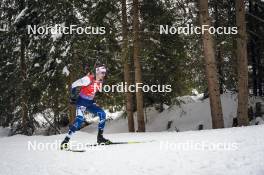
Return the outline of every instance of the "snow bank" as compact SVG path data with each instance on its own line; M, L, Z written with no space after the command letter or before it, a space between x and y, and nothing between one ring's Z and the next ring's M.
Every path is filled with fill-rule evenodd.
M9 136L10 130L10 128L6 128L0 127L0 139L1 137L5 137Z
M198 94L193 96L188 96L178 97L177 101L180 101L180 105L174 105L170 107L166 107L164 111L160 113L153 107L148 107L145 111L146 126L146 130L150 132L173 131L182 131L199 130L199 126L203 129L212 129L211 113L210 108L210 104L209 99L201 100L204 94ZM233 118L237 117L236 116L237 110L237 95L230 92L221 95L221 100L224 120L224 124L226 128L232 127ZM109 121L107 122L105 132L108 133L113 133L128 132L128 124L126 118L120 118L116 117L115 120ZM97 123L83 129L85 131L91 133L97 132ZM249 100L249 104L255 110L254 106L256 102L263 102L263 99L252 97ZM136 112L134 118L135 124L135 128L137 128L137 123ZM259 124L263 124L260 117L257 122Z
M167 130L174 131L179 131L198 130L198 125L203 125L203 129L211 129L212 125L209 99L201 100L199 98L195 98L186 96L181 98L184 102L179 106L175 105L161 113L158 113L148 125L148 131L163 131ZM225 127L231 127L233 118L236 117L237 102L236 101L236 95L229 93L221 95L221 98L223 113ZM169 129L167 128L170 121L171 125Z
M199 94L195 96L185 96L177 98L181 102L180 105L174 105L170 107L166 107L164 111L160 113L154 107L150 107L145 110L146 126L146 130L150 132L173 131L181 131L198 130L199 125L203 125L203 129L211 129L212 125L209 99L201 100L203 95ZM223 111L224 121L225 127L232 127L232 121L235 116L236 118L237 102L237 95L230 92L221 95L221 99ZM128 124L126 118L118 118L115 120L107 122L105 131L108 133L113 133L128 132ZM93 125L86 128L83 130L92 133L97 132L97 124L93 124ZM137 119L135 114L134 118L135 124L135 128L137 128Z

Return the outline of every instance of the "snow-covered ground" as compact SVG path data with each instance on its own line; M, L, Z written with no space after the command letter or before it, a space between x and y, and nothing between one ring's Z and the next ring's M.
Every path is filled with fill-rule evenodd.
M0 153L1 157L0 166L0 175L49 175L53 174L60 175L85 175L89 174L104 175L122 175L126 174L133 175L188 175L192 174L199 175L264 175L264 125L258 125L240 128L233 128L213 130L178 132L157 132L106 134L107 137L114 141L149 141L154 140L153 142L124 145L114 145L87 149L87 151L83 153L60 151L55 143L59 143L59 139L63 139L64 135L44 136L26 136L18 135L10 137L4 137L0 138ZM81 143L95 143L95 135L79 131L72 139L72 144ZM39 150L32 150L38 146ZM46 144L46 148L42 145Z

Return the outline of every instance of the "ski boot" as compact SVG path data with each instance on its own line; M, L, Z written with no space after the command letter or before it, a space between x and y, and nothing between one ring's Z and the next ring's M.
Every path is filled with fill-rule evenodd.
M103 130L99 130L98 133L97 139L97 143L100 145L108 145L112 143L110 140L104 138L103 135Z
M69 137L65 137L65 138L62 142L60 148L62 150L67 150L69 146L69 142L70 138Z

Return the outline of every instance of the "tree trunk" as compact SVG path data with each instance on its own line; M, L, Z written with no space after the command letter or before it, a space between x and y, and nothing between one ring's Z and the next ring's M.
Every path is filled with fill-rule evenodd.
M133 46L134 46L133 50L133 54L135 70L135 83L142 83L142 77L140 61L139 54L139 12L139 5L138 0L133 0ZM142 89L141 91L140 87L136 93L137 111L138 128L138 132L145 132L145 123L144 119L143 102L143 98Z
M71 90L71 86L72 84L75 80L76 76L76 72L74 68L74 66L76 66L77 55L76 51L76 47L73 47L73 62L72 60L73 64L69 69L70 69L70 72L67 78L68 90L70 94L72 92L70 92ZM74 121L76 116L76 111L75 107L76 108L74 104L70 104L69 102L69 124L73 124Z
M20 69L22 81L21 90L22 95L21 93L22 100L21 98L22 114L22 121L23 133L28 135L29 134L28 131L29 122L28 113L28 104L27 89L26 85L27 77L26 69L25 54L25 40L23 36L20 39L21 44L20 49Z
M235 2L236 12L236 23L238 28L237 45L237 49L238 69L238 105L237 112L238 124L239 126L244 125L248 125L248 69L247 50L246 33L245 12L245 8L244 1L240 0L236 0Z
M219 82L220 94L222 94L224 90L224 73L222 67L223 67L223 63L222 50L220 40L221 39L219 34L217 33L215 34L216 42L215 40L216 48L216 59L218 72L219 78ZM214 16L215 20L214 27L216 28L221 26L221 21L219 17L218 4L219 4L216 0L214 3Z
M256 42L253 36L251 36L250 47L251 54L252 68L252 80L253 92L254 96L257 96L258 94L258 88L257 73L257 65L256 56L257 58L256 51L256 47L257 47L255 43Z
M75 111L75 105L69 103L68 106L69 117L68 118L69 120L69 124L73 124L73 123L75 119L76 111L75 113L76 109ZM67 83L69 88L68 88L70 92L72 81L73 83L73 76L71 72L67 78Z
M220 94L223 94L224 90L224 75L223 68L222 68L224 63L222 54L222 50L221 45L219 45L217 51L217 57L218 67L217 65L219 77Z
M224 126L222 110L220 96L219 87L219 83L217 73L217 69L215 57L215 54L213 46L214 42L212 37L208 31L204 31L206 32L202 35L203 44L205 65L208 84L208 88L209 92L210 102L212 121L212 126L214 129L217 128L223 128ZM199 0L200 12L200 24L203 25L209 25L210 27L210 20L208 10L208 1L206 0Z
M130 66L128 62L128 40L127 21L127 15L126 0L122 0L122 33L123 39L122 54L122 58L124 66L124 80L127 84L128 86L131 85ZM133 132L135 131L134 127L133 108L133 102L132 93L130 92L126 92L126 110L128 121L128 130L129 132Z
M26 47L26 39L25 34L21 34L20 41L20 76L22 81L21 84L21 100L22 118L22 132L27 135L29 135L29 122L28 109L28 105L27 86L27 68L25 55ZM20 1L19 6L19 10L22 11L25 7L25 3L24 1Z

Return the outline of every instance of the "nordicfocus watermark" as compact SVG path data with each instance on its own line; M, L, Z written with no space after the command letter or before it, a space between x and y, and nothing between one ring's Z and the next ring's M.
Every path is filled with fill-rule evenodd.
M148 92L161 93L172 92L172 90L171 85L159 85L161 84L155 85L149 85L141 83L132 84L128 85L127 82L120 82L122 83L111 85L100 85L94 84L94 91L99 90L99 92L118 92L122 93L127 92L140 92L138 91Z
M174 142L165 141L161 141L159 146L160 150L179 151L234 151L238 150L239 146L239 144L235 142L223 142L213 143L209 141L205 141L197 142L191 140L189 141L176 143Z
M160 25L159 29L159 33L162 34L181 34L188 35L197 34L197 35L204 34L207 30L211 35L216 34L223 35L221 34L230 35L234 35L238 34L238 27L222 27L224 26L216 27L207 25L197 26L187 24L186 26L181 26L177 27L166 25Z
M27 150L30 151L54 151L60 149L61 144L62 140L55 140L52 142L44 142L32 141L28 141L27 146ZM68 149L73 150L102 150L106 148L103 146L86 146L90 144L77 142L73 140L72 142L71 140L71 144L68 145Z
M86 26L86 27L74 25L65 26L64 24L56 24L53 26L43 26L31 25L27 25L27 33L30 34L37 34L42 35L53 34L51 35L62 34L83 34L92 35L90 34L97 35L102 35L106 33L106 31L105 27Z

